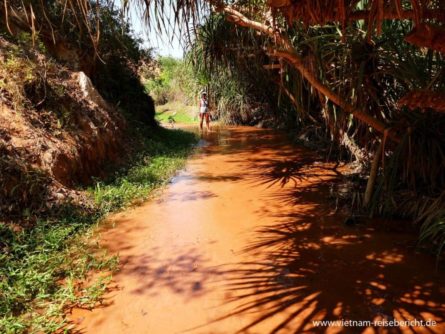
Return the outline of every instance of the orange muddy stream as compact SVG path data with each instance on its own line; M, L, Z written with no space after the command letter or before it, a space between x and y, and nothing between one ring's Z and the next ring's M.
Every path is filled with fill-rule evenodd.
M435 259L408 246L416 236L377 229L379 222L352 227L343 225L344 216L334 213L333 199L329 199L331 185L338 180L341 170L330 164L317 162L316 153L301 147L291 146L284 135L274 131L243 127L217 129L203 136L198 152L190 159L185 170L178 175L158 198L143 205L111 217L114 227L101 232L101 242L111 253L120 255L121 269L113 278L112 288L105 298L105 305L91 311L75 309L70 317L80 333L134 333L161 334L180 333L205 334L260 333L445 333L445 273L436 270ZM425 321L434 320L438 325L422 326L381 327L377 324L361 323L362 327L352 327L347 323L327 327L319 326L313 321L342 319L360 321L395 320L410 320Z

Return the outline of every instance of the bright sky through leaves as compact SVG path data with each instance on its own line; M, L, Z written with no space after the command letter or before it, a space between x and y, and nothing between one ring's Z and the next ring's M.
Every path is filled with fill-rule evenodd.
M144 47L151 47L156 49L156 53L162 56L171 56L177 58L183 58L183 50L178 37L173 34L172 29L167 29L170 31L164 31L160 33L153 27L148 29L145 24L141 19L135 7L130 7L130 21L133 29L137 36L142 38ZM169 21L173 21L173 19Z

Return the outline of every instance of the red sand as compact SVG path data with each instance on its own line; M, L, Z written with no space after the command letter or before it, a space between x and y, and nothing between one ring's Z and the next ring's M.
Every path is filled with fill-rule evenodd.
M115 226L101 233L102 244L111 252L120 254L121 270L113 279L115 287L106 297L106 305L93 311L74 309L71 318L81 333L142 333L159 334L182 333L206 334L233 333L445 333L445 273L436 271L434 258L406 246L415 236L377 230L369 226L348 227L343 224L344 216L333 213L332 200L328 199L331 184L339 177L332 164L315 163L316 154L300 147L291 147L284 136L272 131L238 127L222 129L203 136L203 146L157 200L112 217ZM439 325L428 327L316 327L313 320L435 320Z

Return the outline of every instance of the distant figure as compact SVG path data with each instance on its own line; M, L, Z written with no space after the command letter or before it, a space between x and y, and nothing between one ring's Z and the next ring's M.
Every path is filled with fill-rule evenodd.
M210 116L208 108L207 92L203 92L201 95L201 97L199 105L200 127L201 131L203 128L203 123L205 117L206 122L207 130L210 131Z

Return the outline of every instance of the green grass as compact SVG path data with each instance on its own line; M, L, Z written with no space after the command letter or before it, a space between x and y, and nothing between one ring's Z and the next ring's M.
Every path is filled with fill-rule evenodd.
M69 308L76 306L91 308L99 302L113 271L118 267L118 258L107 254L96 245L94 229L108 213L124 208L138 200L146 199L157 189L167 183L179 168L183 167L196 139L195 135L179 130L153 129L136 130L135 152L127 164L111 174L107 180L98 181L88 191L95 200L95 205L90 208L79 207L69 204L58 209L54 215L37 220L32 228L13 228L9 225L0 223L0 333L51 333L57 331L69 331L69 325L64 316ZM89 284L81 284L91 271L107 273Z
M169 130L161 128L145 137L141 138L142 147L129 165L116 172L109 180L97 182L95 187L90 190L94 197L97 204L103 212L108 212L120 209L140 199L147 198L154 190L167 183L177 170L183 167L187 157L192 149L192 145L197 142L194 134L180 130Z
M163 105L156 107L156 119L161 122L165 123L169 123L169 117L172 117L176 123L187 124L196 123L198 119L198 106L188 106L178 102L170 102Z

